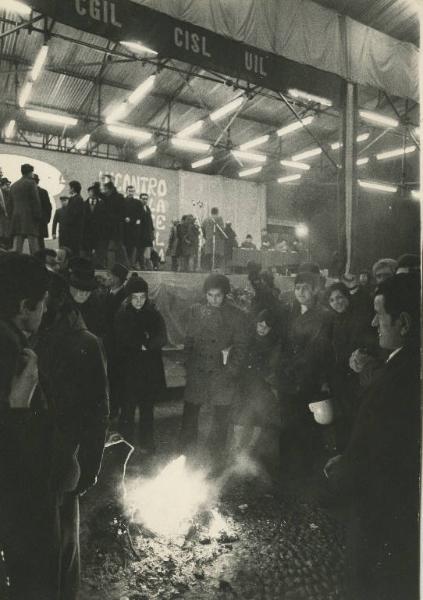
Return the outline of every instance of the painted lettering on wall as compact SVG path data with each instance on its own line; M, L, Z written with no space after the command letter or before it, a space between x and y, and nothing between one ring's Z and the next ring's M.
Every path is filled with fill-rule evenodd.
M117 20L116 2L109 0L75 0L75 9L79 16L87 16L99 22L112 25L116 27L122 28L122 23Z
M212 57L211 53L207 49L207 39L205 35L201 35L188 29L177 26L178 27L174 27L174 43L176 47L183 49L194 54L199 54L205 57Z

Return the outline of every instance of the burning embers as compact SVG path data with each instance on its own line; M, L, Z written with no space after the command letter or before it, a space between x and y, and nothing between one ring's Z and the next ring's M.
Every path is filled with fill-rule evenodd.
M126 491L124 500L125 508L132 521L144 527L155 534L163 537L184 539L190 532L202 520L202 527L204 531L204 519L198 519L199 515L208 513L206 535L212 539L218 538L228 527L226 521L213 505L217 498L217 486L207 479L207 472L191 469L187 464L185 456L180 456L163 468L157 476L151 479L144 479L138 478L126 484Z

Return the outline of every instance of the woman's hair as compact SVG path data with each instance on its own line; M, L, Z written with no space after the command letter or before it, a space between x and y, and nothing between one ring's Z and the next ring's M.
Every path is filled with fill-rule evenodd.
M212 289L220 289L225 296L230 293L230 282L228 278L224 275L220 274L210 274L206 279L203 286L203 289L205 293Z
M347 287L344 283L340 282L335 282L337 283L334 283L328 287L325 293L325 299L327 304L329 304L330 297L331 295L334 291L338 291L344 295L347 300L350 300L350 295L349 291Z

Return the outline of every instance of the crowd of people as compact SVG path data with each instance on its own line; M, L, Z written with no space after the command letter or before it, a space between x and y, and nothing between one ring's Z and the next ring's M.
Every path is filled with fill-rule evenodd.
M113 177L105 175L100 182L96 181L86 190L87 198L82 197L83 190L80 182L75 180L68 182L68 194L60 197L61 206L55 211L52 226L52 235L54 239L58 238L59 249L64 249L74 257L84 257L92 259L96 268L104 268L111 262L118 262L130 268L150 270L158 267L160 259L154 247L155 230L151 210L148 205L149 195L141 192L139 199L135 194L135 188L128 184L125 196L118 192L113 182ZM0 247L22 253L24 239L28 240L29 252L33 254L45 248L45 239L49 237L48 227L52 216L52 205L47 191L39 185L40 180L32 165L24 163L21 167L21 178L12 184L6 177L0 178Z
M251 262L248 276L252 292L241 303L227 276L215 271L204 280L203 301L187 308L185 344L186 383L178 449L189 457L198 455L199 419L202 406L212 407L212 423L206 445L213 473L221 473L233 456L254 454L270 432L279 438L280 476L285 481L312 476L332 454L324 469L327 493L351 508L348 569L351 598L366 600L417 599L420 353L420 262L417 256L407 254L397 259L380 259L368 273L347 273L328 285L316 264L302 263L290 292L280 292L272 273ZM96 483L110 420L125 439L136 446L135 459L155 453L154 406L166 391L162 351L168 340L165 320L149 297L148 282L119 261L114 264L101 285L96 277L93 259L66 251L84 247L83 228L67 239L60 260L38 247L40 228L13 230L13 251L0 253L0 549L0 582L12 600L75 600L79 578L79 539L78 498ZM87 209L113 207L117 192L109 185L89 190L93 204L84 204L77 182L71 182L72 195L66 208L74 218L78 204ZM216 267L215 256L224 256L224 247L216 254L216 229L226 230L217 212L203 225L208 260ZM104 221L116 225L110 236L121 255L147 261L148 253L135 242L126 248L116 220ZM175 231L178 241L196 239L194 220L188 215ZM35 181L23 167L21 186L35 203ZM21 253L21 236L32 237L33 257ZM134 228L144 218L134 209ZM12 222L22 223L13 209ZM94 257L103 256L94 243ZM189 264L191 254L180 255Z

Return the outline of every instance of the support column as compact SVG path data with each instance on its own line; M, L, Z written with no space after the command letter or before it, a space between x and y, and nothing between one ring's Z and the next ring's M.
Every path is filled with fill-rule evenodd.
M338 212L338 241L340 258L344 265L345 272L354 271L356 267L356 241L355 218L357 210L357 180L356 176L357 146L356 140L357 134L357 85L350 82L344 82L344 107L342 123L342 143L339 185Z

